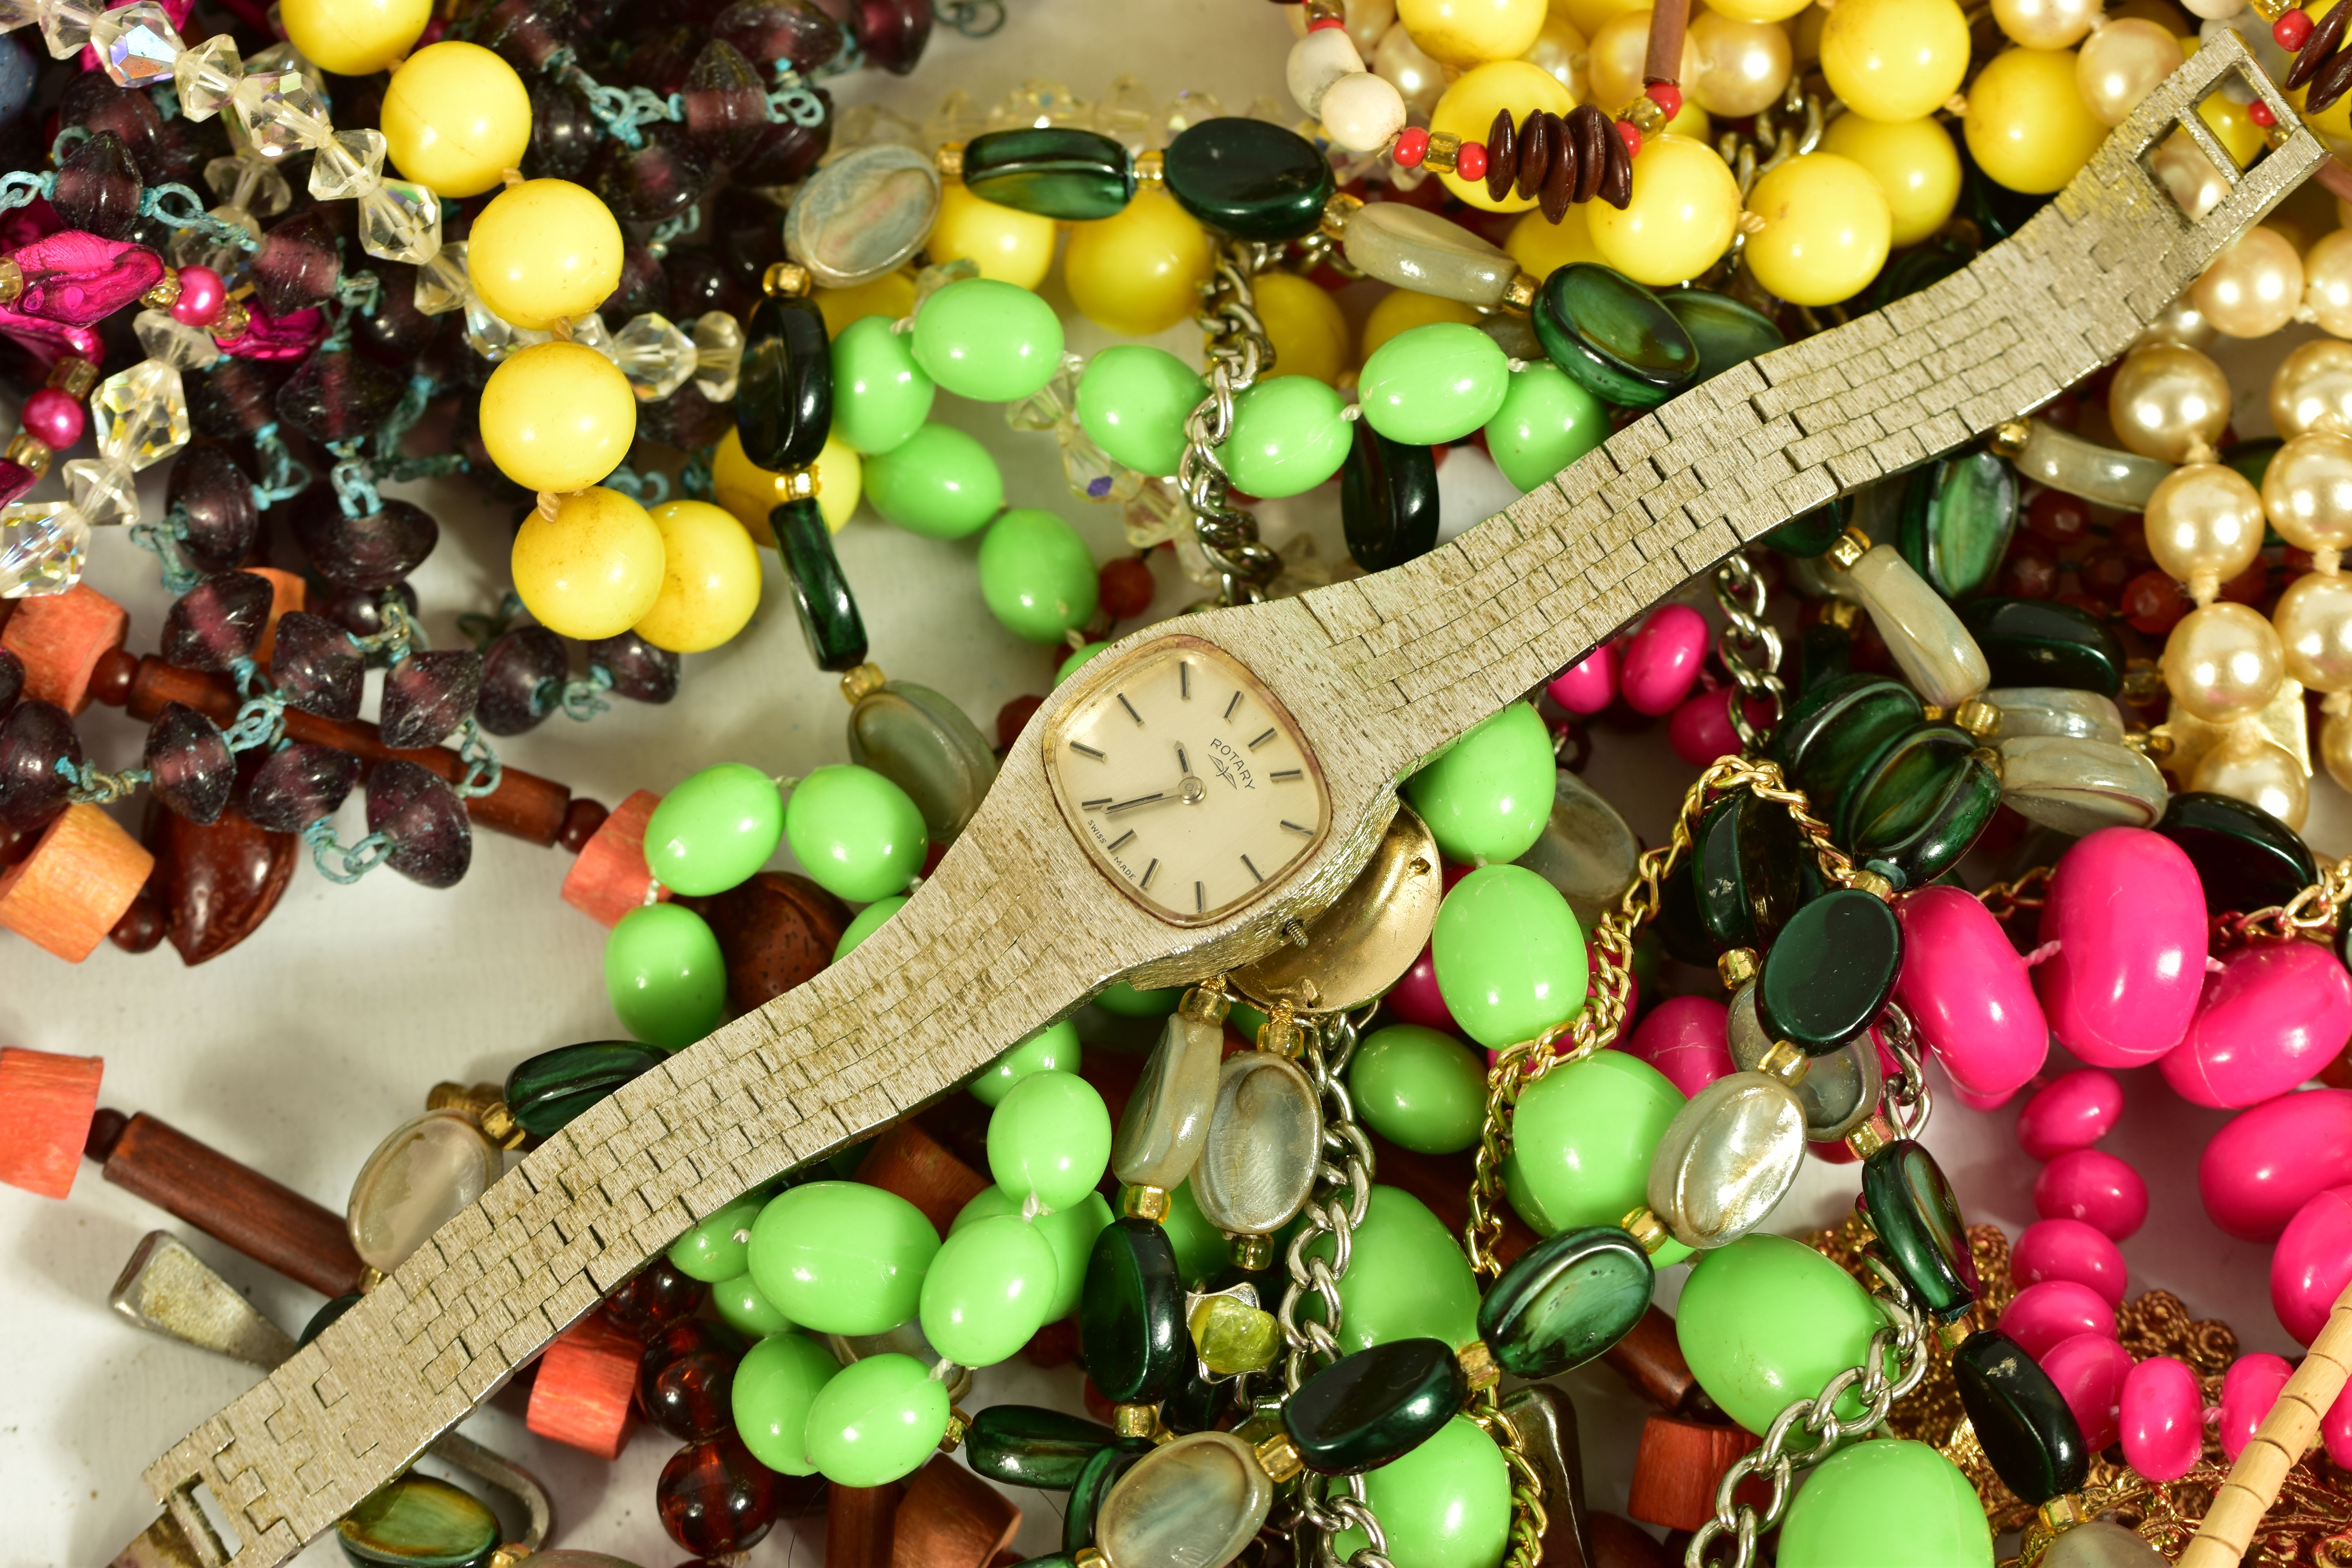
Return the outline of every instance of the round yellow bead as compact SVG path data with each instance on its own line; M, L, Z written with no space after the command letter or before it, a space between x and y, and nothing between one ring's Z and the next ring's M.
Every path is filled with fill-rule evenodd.
M813 295L824 319L829 338L836 338L852 323L869 315L883 315L896 321L914 314L915 287L912 275L900 270L845 289L817 289Z
M1034 290L1043 282L1052 264L1057 227L1052 219L989 202L954 180L942 184L939 212L926 247L932 261L942 264L969 258L984 277Z
M1887 258L1891 224L1888 202L1875 179L1861 163L1832 153L1820 153L1795 157L1763 174L1751 190L1748 207L1764 220L1764 227L1748 237L1743 255L1759 284L1786 300L1804 306L1821 306L1849 299L1870 284Z
M411 56L393 76L385 92L380 121L391 163L402 174L446 198L476 195L499 184L504 169L518 167L529 145L532 123L529 95L516 72L493 52L471 43L453 40L436 43Z
M757 550L742 525L729 512L708 502L684 499L657 507L648 515L659 533L664 563L662 582L653 605L633 626L637 635L655 646L679 654L703 651L729 641L749 622L760 601L761 573Z
M563 492L581 490L601 480L624 460L635 437L636 403L625 377L609 359L579 343L553 342L527 347L498 364L483 389L478 415L482 438L489 456L506 476L528 490Z
M1587 66L1590 47L1588 38L1569 20L1565 8L1556 5L1550 10L1535 43L1520 58L1546 71L1568 88L1573 98L1581 102L1590 97Z
M1955 0L1841 0L1830 12L1821 37L1820 59L1828 84L1851 110L1877 121L1919 120L1937 110L1959 89L1970 58L1967 18Z
M1191 318L1199 307L1198 288L1211 274L1213 249L1206 229L1163 191L1145 187L1119 214L1108 218L1073 225L1064 261L1064 278L1073 302L1087 318L1115 332L1139 337L1154 335Z
M1806 10L1811 0L1707 0L1705 9L1741 20L1762 22L1782 22Z
M1592 240L1586 204L1570 206L1559 224L1549 223L1538 211L1520 216L1504 243L1504 248L1524 270L1541 279L1560 267L1573 262L1602 260L1601 253Z
M1824 136L1822 150L1858 163L1872 174L1889 205L1891 222L1890 245L1898 248L1916 244L1936 233L1950 218L1960 191L1963 172L1952 138L1942 123L1932 117L1905 121L1878 121L1848 113L1832 121Z
M510 556L510 572L517 594L534 618L557 635L587 641L618 635L643 621L661 594L666 577L663 534L644 508L630 497L600 487L562 496L551 519L537 509L529 513L517 534Z
M1551 14L1562 16L1589 40L1608 22L1627 12L1650 9L1646 0L1552 0Z
M1592 239L1607 264L1645 284L1660 288L1697 277L1721 257L1730 245L1741 206L1738 184L1719 155L1701 143L1666 133L1648 140L1633 162L1631 202L1624 211L1602 203L1587 204Z
M838 533L855 512L862 494L862 458L859 453L829 433L827 439L811 468L819 486L818 501L820 513L831 532Z
M776 542L769 519L772 510L793 499L789 477L754 466L743 450L739 432L730 425L718 445L712 461L712 483L715 501L735 518L756 545L773 548ZM811 468L816 481L818 509L830 531L838 532L855 511L862 494L862 458L831 433Z
M1591 98L1596 105L1612 112L1623 110L1643 93L1648 40L1653 11L1647 8L1620 14L1593 36L1587 63ZM1677 68L1677 79L1687 89L1698 73L1699 58L1695 40L1686 33ZM1686 104L1694 94L1685 91ZM1680 134L1680 127L1669 127Z
M1432 132L1450 132L1467 142L1485 142L1497 111L1508 111L1516 126L1529 112L1539 110L1563 115L1575 105L1569 89L1547 70L1519 59L1498 59L1473 68L1446 88L1431 117ZM1507 194L1499 202L1489 195L1484 180L1467 181L1454 172L1441 172L1439 177L1454 195L1482 210L1519 213L1536 205L1536 198Z
M1353 364L1353 336L1342 309L1330 292L1293 272L1276 270L1260 274L1254 281L1256 311L1276 353L1276 374L1304 374L1333 385Z
M431 18L431 0L284 0L279 16L289 42L323 70L340 76L367 76L383 69L405 54L422 34Z
M1532 45L1547 16L1547 0L1399 0L1398 17L1421 49L1442 63L1464 67L1519 57Z
M2265 132L2249 116L2249 105L2238 104L2218 91L2197 104L2200 115L2241 167L2249 166L2265 146Z
M1474 325L1482 319L1475 310L1465 304L1413 289L1393 289L1377 300L1367 316L1359 345L1359 363L1367 359L1383 344L1406 330L1436 322L1458 322Z
M1990 61L1972 82L1963 125L1969 153L1986 176L2003 187L2027 194L2053 193L2062 188L2086 163L2106 135L2106 129L2092 112L2077 87L2074 51L2011 47Z
M557 179L537 179L509 188L491 200L473 223L467 255L468 280L486 308L514 326L538 331L597 310L619 285L625 243L616 220L600 199L581 185Z

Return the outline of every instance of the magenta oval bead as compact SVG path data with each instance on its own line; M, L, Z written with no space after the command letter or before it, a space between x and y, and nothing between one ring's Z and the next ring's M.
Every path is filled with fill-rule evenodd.
M1668 721L1668 740L1680 759L1691 767L1705 768L1720 757L1738 752L1742 747L1730 716L1729 705L1733 693L1729 689L1696 690L1675 708Z
M2042 940L2059 947L2034 973L2037 991L2054 1037L2088 1065L2126 1068L2151 1060L2178 1044L2189 1024L2203 984L2208 927L2201 885L2185 852L2154 831L2109 826L2083 837L2060 858L2053 874L2040 927Z
M2120 1438L2126 1461L2143 1477L2156 1482L2172 1481L2189 1473L2201 1457L2203 1435L2201 1383L2193 1368L2174 1357L2158 1355L2133 1364L2124 1380L2117 1413Z
M2285 1227L2273 1252L2270 1280L2273 1304L2281 1324L2298 1342L2308 1346L2325 1325L2336 1300L2352 1277L2352 1185L2322 1191L2304 1205Z
M2038 1362L2046 1351L2063 1340L2085 1333L2116 1337L2116 1312L2103 1296L2089 1288L2070 1280L2054 1279L2025 1287L2017 1293L2000 1315L1999 1328Z
M1956 1100L1971 1110L1982 1112L1990 1112L2002 1109L2015 1095L2017 1090L2013 1089L1992 1094L1977 1094L1955 1083L1951 1091Z
M2352 1385L2347 1385L2323 1416L2321 1433L2329 1458L2338 1468L2352 1468Z
M2352 1184L2352 1090L2323 1089L2286 1094L2242 1111L2211 1138L2200 1159L2200 1193L2209 1216L2223 1231L2247 1240L2275 1240L2296 1212L2318 1192Z
M2060 1155L2045 1165L2034 1184L2033 1193L2037 1212L2042 1218L2069 1217L2084 1221L2119 1243L2137 1231L2147 1217L2147 1197L2145 1183L2135 1169L2121 1159L2095 1149L2082 1149Z
M2352 1038L2352 978L2331 952L2317 943L2299 941L2283 944L2237 948L2221 958L2220 970L2206 974L2200 1003L2184 1037L2159 1063L2162 1074L2177 1093L2196 1104L2224 1108L2246 1107L2284 1092L2314 1077Z
M1570 713L1594 715L1608 708L1617 696L1621 658L1619 645L1613 641L1601 643L1581 659L1564 669L1549 682L1548 691L1552 700Z
M2005 931L1978 899L1958 887L1929 887L1903 897L1895 906L1905 938L1903 962L1895 993L1925 1040L1961 1089L1979 1096L2006 1095L2039 1072L2047 1054L2049 1029L2028 968L2011 944Z
M1423 952L1407 972L1386 994L1387 1005L1397 1020L1458 1035L1460 1031L1437 985L1432 950L1426 943Z
M74 447L80 439L86 426L86 414L79 401L60 388L44 387L34 392L24 403L19 418L25 430L54 450L61 452Z
M1682 702L1699 675L1711 638L1706 618L1687 605L1669 604L1654 612L1630 638L1624 650L1620 689L1627 704L1637 711L1654 716L1668 713Z
M2124 1100L2121 1083L2108 1073L2093 1068L2066 1072L2039 1089L2021 1110L2017 1130L2018 1141L2027 1155L2045 1163L2067 1152L2092 1146L2115 1127L2121 1116Z
M179 269L180 294L169 310L173 319L186 325L206 327L218 320L226 303L226 293L225 282L215 269L200 266L190 266Z
M1705 1086L1736 1070L1727 1048L1728 1009L1723 1003L1704 996L1685 996L1665 999L1651 1010L1634 1031L1626 1049L1655 1068L1687 1098L1695 1097Z
M2056 1342L2036 1359L2067 1403L2083 1431L2086 1447L2094 1452L2105 1449L2117 1439L2121 1394L2134 1364L2131 1355L2115 1339L2096 1332L2083 1332Z
M2282 1357L2264 1352L2242 1356L2225 1370L2218 1437L2226 1460L2234 1463L2272 1408L2293 1370Z
M2068 1280L2094 1290L2114 1307L2119 1307L2126 1295L2127 1269L2116 1242L2094 1226L2075 1218L2043 1218L2026 1227L2012 1246L2011 1260L2012 1279L2023 1286L2049 1280Z

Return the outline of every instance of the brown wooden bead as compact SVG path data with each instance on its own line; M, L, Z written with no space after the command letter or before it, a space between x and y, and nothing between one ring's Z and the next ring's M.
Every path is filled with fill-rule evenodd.
M271 585L272 598L263 633L254 656L257 663L267 667L274 652L275 634L278 621L286 613L306 609L307 586L300 575L279 569L264 566L241 568L267 580Z
M128 952L142 953L150 952L162 943L167 932L168 921L162 905L151 889L143 889L109 932L109 940L117 947Z
M598 1313L586 1318L551 1344L539 1359L527 1413L527 1426L531 1432L607 1459L616 1458L626 1443L634 1415L634 1398L644 1344Z
M122 647L108 648L100 656L88 689L92 700L110 707L121 707L128 701L139 666L139 658Z
M1564 121L1567 141L1574 145L1575 181L1569 200L1580 204L1591 200L1598 191L1608 168L1608 143L1619 136L1608 117L1591 103L1573 108Z
M1647 34L1643 82L1674 84L1677 81L1686 32L1690 0L1655 0Z
M871 1146L856 1172L856 1180L894 1193L919 1209L943 1237L961 1208L991 1184L990 1179L959 1159L915 1122L904 1121L882 1133Z
M997 744L1000 751L1011 746L1029 721L1043 705L1044 699L1034 695L1024 695L1012 699L1001 707L996 722Z
M151 1116L141 1113L126 1123L102 1167L105 1179L163 1208L251 1258L330 1298L358 1292L367 1268L352 1248L343 1217Z
M131 1120L121 1112L100 1106L94 1114L83 1147L84 1157L102 1164L111 1153Z
M1517 153L1517 137L1507 110L1500 110L1488 132L1486 144L1487 161L1486 181L1490 199L1500 201L1509 193L1514 180Z
M1622 211L1630 205L1633 174L1631 152L1624 140L1612 124L1604 145L1606 152L1605 168L1596 193L1601 199Z
M577 856L608 818L609 811L603 804L590 798L574 796L567 805L557 842L565 849Z
M1634 1520L1694 1531L1714 1516L1717 1489L1727 1472L1739 1458L1760 1446L1759 1437L1735 1426L1704 1424L1661 1413L1652 1413L1643 1425L1627 1509ZM1744 1485L1739 1496L1761 1508L1769 1494L1749 1498Z
M900 1490L895 1484L866 1489L834 1485L830 1489L827 1510L827 1534L824 1568L891 1568L895 1520Z
M737 1013L749 1013L826 968L852 917L846 904L806 878L782 871L761 871L735 888L700 901L700 910L718 941L727 970L729 1003Z
M1657 1540L1629 1521L1612 1513L1592 1511L1587 1515L1587 1529L1591 1555L1590 1568L1672 1568L1681 1558L1670 1554Z
M0 1048L0 1183L60 1200L68 1196L93 1122L103 1065L101 1058L55 1054L13 1047Z
M49 702L70 714L79 714L89 706L92 678L102 657L122 645L128 629L128 616L119 605L83 583L61 594L24 599L16 614L0 631L0 646L16 656L26 667L22 698Z
M1673 1317L1653 1303L1632 1331L1601 1358L1629 1383L1635 1392L1664 1410L1686 1415L1715 1413L1713 1405L1701 1389L1680 1348Z
M2333 7L2319 19L2297 53L2284 81L2284 89L2290 91L2305 84L2336 52L2345 35L2347 20L2341 6Z
M1559 117L1545 110L1530 111L1519 130L1517 154L1516 160L1514 192L1521 198L1536 195L1542 187L1564 145L1563 126Z
M895 1514L890 1568L987 1568L1000 1550L1009 1546L1020 1525L1023 1513L1006 1496L943 1453L935 1456L906 1483L906 1493Z
M646 902L647 889L654 889L656 901L667 901L670 891L656 885L646 860L643 842L646 826L661 797L643 789L633 793L613 809L582 849L560 889L563 900L608 928Z
M2352 87L2352 52L2341 52L2327 59L2314 76L2306 96L2306 113L2316 114L2330 107Z
M226 952L251 935L277 907L302 854L298 837L264 831L233 804L212 825L200 825L164 808L150 810L146 841L157 858L150 890L165 911L168 934L184 963L193 966Z
M70 963L80 963L103 941L140 892L153 867L154 858L99 807L77 802L49 822L27 855L0 874L0 924Z

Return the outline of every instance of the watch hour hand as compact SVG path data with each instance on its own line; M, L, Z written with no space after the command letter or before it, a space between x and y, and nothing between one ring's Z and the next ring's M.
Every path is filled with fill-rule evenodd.
M1152 804L1171 798L1168 792L1162 791L1114 803L1104 807L1106 815L1115 814Z

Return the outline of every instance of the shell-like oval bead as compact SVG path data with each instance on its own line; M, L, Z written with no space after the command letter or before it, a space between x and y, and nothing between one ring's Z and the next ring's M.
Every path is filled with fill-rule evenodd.
M1693 1098L1674 1119L1652 1160L1647 1184L1648 1205L1679 1242L1695 1248L1718 1247L1745 1236L1766 1219L1792 1185L1805 1151L1805 1115L1795 1093L1764 1073L1742 1071L1717 1080Z
M1225 1432L1205 1431L1176 1439L1144 1458L1114 1485L1096 1519L1096 1543L1113 1564L1211 1564L1230 1562L1257 1532L1270 1510L1274 1488L1247 1444Z
M1220 1229L1234 1234L1265 1235L1281 1227L1301 1208L1312 1188L1321 1148L1323 1123L1319 1102L1305 1072L1285 1058L1264 1052L1247 1052L1229 1059L1222 1068L1206 1136L1190 1184L1202 1214Z
M352 1186L346 1219L353 1247L364 1262L387 1272L394 1269L447 1220L481 1196L501 1173L500 1152L463 1112L446 1110L428 1111L397 1127L370 1156Z
M1218 1093L1223 1042L1222 1026L1179 1013L1170 1016L1160 1040L1147 1062L1120 1122L1112 1150L1112 1171L1123 1184L1171 1189L1187 1178L1201 1152Z
M1985 657L1949 605L1915 572L1892 545L1874 545L1854 565L1847 577L1899 666L1925 700L1951 711L1990 684L1991 671Z

